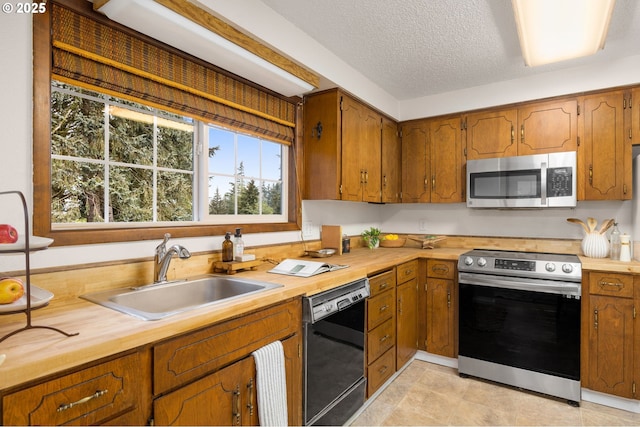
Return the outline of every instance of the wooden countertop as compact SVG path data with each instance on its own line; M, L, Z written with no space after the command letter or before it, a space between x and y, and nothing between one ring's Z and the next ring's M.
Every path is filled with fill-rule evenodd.
M267 273L274 266L266 262L256 270L239 272L236 276L283 284L282 287L250 296L179 314L157 321L144 321L78 298L63 301L56 304L55 298L49 306L32 312L32 325L52 326L70 333L79 332L77 336L67 337L52 331L37 329L21 332L0 343L0 354L6 354L6 360L0 367L0 391L23 383L131 349L147 345L167 338L221 321L301 295L312 295L389 268L398 264L418 258L432 258L454 260L470 249L445 247L428 250L409 248L379 248L373 251L361 248L355 249L349 254L332 257L326 260L335 264L348 264L348 268L308 278L301 278ZM601 270L625 273L640 273L640 262L626 263L582 257L583 270ZM0 317L0 337L25 325L25 314L16 314Z
M51 326L70 333L79 332L78 336L66 337L56 332L40 329L34 329L22 332L8 338L0 344L0 354L6 354L6 359L0 367L0 390L121 352L148 344L255 310L301 295L311 295L420 257L430 257L455 260L466 250L448 248L429 250L406 248L380 248L374 251L367 249L355 249L349 254L332 257L326 260L335 264L348 264L349 268L322 274L309 278L301 278L267 273L274 266L266 262L255 271L238 272L236 276L283 284L282 287L231 301L175 315L156 321L144 321L78 298L55 305L55 299L49 306L32 312L32 325ZM26 319L24 313L1 317L0 336L24 326Z

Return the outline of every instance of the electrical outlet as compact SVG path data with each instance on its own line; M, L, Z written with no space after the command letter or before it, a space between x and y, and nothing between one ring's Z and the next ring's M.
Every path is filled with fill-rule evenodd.
M422 219L420 220L418 225L419 231L427 231L427 221L426 219Z
M303 238L312 238L314 233L314 227L312 222L310 221L304 221L302 225L302 230Z

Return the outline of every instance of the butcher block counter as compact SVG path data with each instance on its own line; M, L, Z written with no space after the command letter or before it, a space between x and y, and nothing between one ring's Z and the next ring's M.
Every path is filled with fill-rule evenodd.
M353 249L351 253L324 259L311 259L315 261L326 261L333 264L347 264L348 268L322 274L308 278L302 278L269 273L274 264L266 261L256 269L238 272L236 277L253 279L281 284L282 287L174 315L158 321L145 321L87 301L78 297L52 300L49 306L32 312L32 324L55 327L78 336L68 337L41 328L25 331L8 338L0 344L0 354L6 354L6 359L0 367L0 391L109 356L150 344L174 336L276 304L283 301L303 295L312 295L415 259L426 258L457 260L459 256L477 244L472 241L460 247L446 247L431 249L403 248ZM632 273L640 273L640 262L625 263L581 257L584 270L599 270ZM0 316L0 337L25 325L25 314ZM560 247L560 251L568 252L569 247L575 248L574 242L568 247ZM539 247L526 246L527 250L539 250ZM46 284L36 284L46 289ZM523 250L519 247L513 250Z
M174 315L158 321L145 321L78 298L67 299L59 302L54 298L48 307L32 311L32 324L55 327L70 333L79 332L77 336L67 337L52 331L37 329L25 331L8 338L0 344L0 354L6 354L6 359L0 367L0 390L71 368L115 354L222 321L302 295L312 295L369 275L404 262L422 257L454 260L467 249L448 248L429 250L406 248L380 248L373 250L358 248L349 253L329 258L311 260L350 265L347 268L307 278L292 277L267 272L275 265L265 262L254 271L247 270L236 273L236 277L279 283L282 287ZM0 317L0 337L25 325L24 313Z

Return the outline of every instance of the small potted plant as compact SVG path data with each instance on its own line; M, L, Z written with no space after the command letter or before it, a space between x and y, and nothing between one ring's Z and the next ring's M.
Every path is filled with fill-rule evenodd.
M375 227L370 227L369 229L362 232L361 236L366 243L369 248L372 249L376 248L379 246L381 230Z

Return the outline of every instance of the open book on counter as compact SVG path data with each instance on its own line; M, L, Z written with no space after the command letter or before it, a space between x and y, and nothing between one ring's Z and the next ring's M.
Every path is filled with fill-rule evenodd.
M337 270L347 268L349 265L338 265L321 262L303 260L293 259L285 259L272 269L268 271L273 273L303 277L308 277L323 273Z

